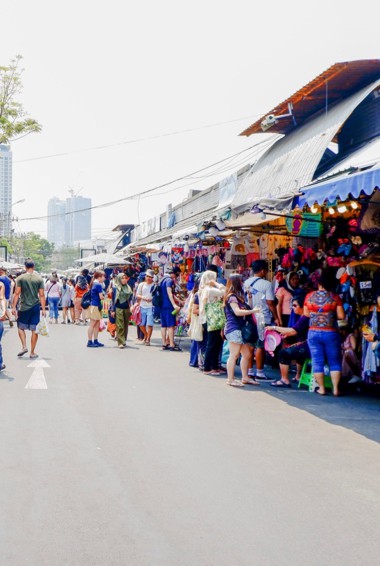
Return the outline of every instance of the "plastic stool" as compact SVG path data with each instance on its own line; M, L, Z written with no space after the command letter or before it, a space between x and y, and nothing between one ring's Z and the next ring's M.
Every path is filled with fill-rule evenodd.
M313 376L312 365L311 359L307 359L304 363L302 369L300 379L298 385L298 389L302 385L306 385L309 389L310 392L314 392L318 385L316 381ZM328 366L325 366L324 384L325 388L333 390L332 382Z

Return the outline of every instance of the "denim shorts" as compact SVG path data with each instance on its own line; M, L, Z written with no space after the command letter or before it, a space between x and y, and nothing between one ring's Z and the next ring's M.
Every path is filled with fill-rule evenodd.
M340 334L336 331L320 330L309 330L308 337L308 343L311 355L313 370L314 373L323 373L325 364L329 366L330 371L341 371L342 367L341 342Z
M141 326L152 326L154 325L153 314L153 308L151 307L141 307Z
M228 342L230 342L238 344L244 344L244 343L241 330L235 330L231 332L226 334L225 337L226 338Z

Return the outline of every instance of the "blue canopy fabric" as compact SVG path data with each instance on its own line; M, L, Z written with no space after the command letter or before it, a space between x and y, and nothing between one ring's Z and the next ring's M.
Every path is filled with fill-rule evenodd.
M376 187L380 187L380 166L363 171L347 173L343 176L327 181L321 182L305 188L301 189L304 193L302 196L298 197L298 205L301 207L306 204L311 206L315 203L322 205L325 201L329 202L333 202L338 199L344 201L350 198L358 198L362 192L370 196Z

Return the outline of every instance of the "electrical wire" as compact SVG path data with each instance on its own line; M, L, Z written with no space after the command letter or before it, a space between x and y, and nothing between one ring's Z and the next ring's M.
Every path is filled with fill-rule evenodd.
M241 121L255 118L261 116L261 114L256 115L252 115L234 119L227 121L214 123L192 128L184 129L151 136L142 137L106 145L96 146L52 154L45 155L13 161L14 164L22 163L46 159L68 156L85 152L96 151L127 145L145 142L174 136L217 127Z
M141 198L146 195L150 194L160 189L189 178L193 175L200 173L218 165L232 158L233 157L241 155L267 142L267 140L265 140L234 154L202 168L196 171L168 182L162 184L132 195L97 205L80 209L75 211L70 211L63 213L57 214L23 218L18 218L18 222L37 220L45 220L50 218L66 216L100 208L105 208L129 200L133 200L137 198ZM193 182L189 184L198 183L198 180ZM178 186L176 188L172 190L178 190Z

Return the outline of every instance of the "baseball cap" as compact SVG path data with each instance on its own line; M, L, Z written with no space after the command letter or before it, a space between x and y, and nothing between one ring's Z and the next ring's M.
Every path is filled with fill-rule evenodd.
M149 269L148 269L145 274L146 276L151 277L153 278L155 274L154 274L153 270Z

